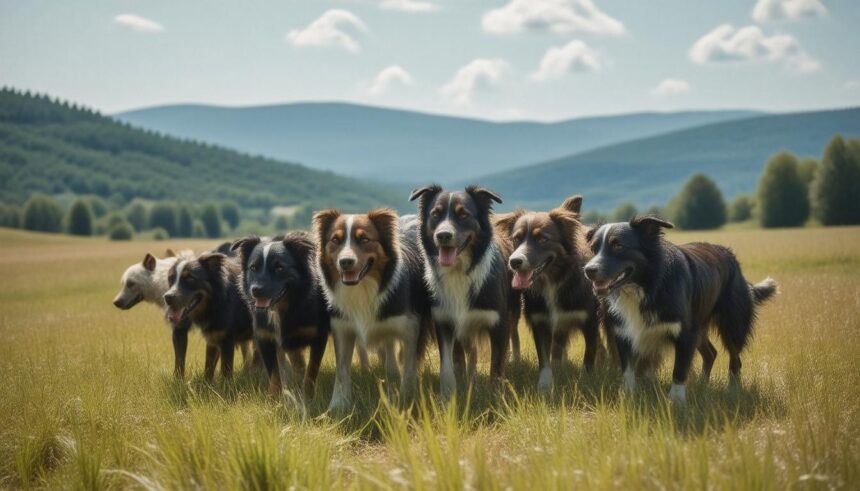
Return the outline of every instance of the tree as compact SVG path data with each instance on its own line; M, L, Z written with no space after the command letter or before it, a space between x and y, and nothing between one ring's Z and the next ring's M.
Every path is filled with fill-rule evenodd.
M811 198L816 219L825 225L837 225L860 224L860 140L853 139L846 143L841 136L837 135L830 142L825 149L821 164L812 186Z
M115 225L110 229L109 234L109 240L132 240L134 233L134 231L131 225L126 221Z
M194 232L194 220L189 205L185 204L180 206L178 216L177 232L179 237L192 237Z
M198 220L194 220L193 237L198 238L206 238L206 231L204 226L202 222Z
M766 228L777 227L794 227L803 225L808 218L810 209L806 186L800 174L798 160L794 155L788 152L780 152L769 160L759 181L758 191L759 218L761 226Z
M164 202L159 202L152 206L149 216L149 228L155 228L160 227L166 230L170 236L176 236L177 228L177 213L176 206L170 203Z
M235 229L240 224L241 218L240 214L240 210L236 202L229 201L221 204L220 210L222 218L227 222L231 229Z
M619 205L610 215L610 222L624 222L628 221L634 217L638 212L637 208L631 202L626 202Z
M729 222L743 222L751 219L754 206L754 202L752 196L745 194L741 194L734 199L729 207Z
M201 220L205 230L206 236L210 238L217 238L221 236L221 217L218 210L214 204L209 204L205 206L201 215Z
M44 194L36 193L29 198L25 206L23 221L24 228L28 230L47 232L60 232L62 221L62 211L56 201Z
M810 189L812 181L813 182L819 166L818 161L813 158L804 158L799 163L798 172L809 190Z
M139 201L134 201L128 208L126 212L126 217L128 221L134 228L138 232L144 230L147 226L148 221L147 212L145 205Z
M0 205L0 227L19 228L21 222L19 209L12 205L6 206Z
M97 196L88 196L85 201L91 211L93 218L99 218L105 215L110 211L108 203L103 199Z
M288 217L283 214L279 214L274 222L274 227L276 232L279 233L287 231L290 227L290 221Z
M672 201L673 222L680 228L691 230L703 230L719 228L726 222L726 208L722 194L715 182L704 174L695 174L687 182L680 193Z
M89 205L84 200L78 199L74 203L70 209L67 220L68 233L72 235L84 236L88 236L92 235L93 229L93 214Z

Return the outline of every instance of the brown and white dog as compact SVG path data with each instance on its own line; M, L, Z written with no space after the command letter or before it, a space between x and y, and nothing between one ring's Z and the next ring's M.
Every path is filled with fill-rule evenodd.
M511 288L511 276L506 267L511 248L506 238L495 234L491 221L493 202L501 203L501 198L491 191L473 185L464 190L445 192L437 184L413 190L409 200L418 200L422 252L425 263L425 277L432 293L433 305L432 310L440 352L440 387L442 398L449 399L456 391L455 356L462 360L462 353L455 345L456 341L470 356L467 376L471 380L475 375L475 342L480 335L489 334L491 349L490 378L494 383L503 375L511 329L516 327L520 309L520 294Z
M348 410L352 403L351 362L354 345L381 347L385 354L383 358L388 380L393 381L399 374L395 343L400 342L403 361L403 373L401 379L401 394L408 397L416 390L417 372L431 322L429 295L423 280L423 269L417 242L417 220L412 216L398 217L397 213L389 209L376 209L364 214L344 214L337 210L330 209L316 213L313 220L318 247L318 271L331 315L331 327L336 351L336 376L329 411L338 412Z
M582 197L577 195L567 199L561 206L548 212L527 212L520 210L497 217L496 226L510 238L515 248L507 263L513 273L512 288L523 292L525 318L532 332L537 350L539 369L538 388L543 391L550 391L553 385L552 365L563 361L570 334L577 329L585 336L584 368L589 372L593 367L596 355L601 347L599 328L598 302L582 269L592 255L585 238L585 230L579 219Z

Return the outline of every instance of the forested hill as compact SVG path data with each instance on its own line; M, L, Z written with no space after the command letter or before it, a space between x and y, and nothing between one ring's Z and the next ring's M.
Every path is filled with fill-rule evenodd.
M268 158L251 156L216 146L179 139L136 128L88 109L40 95L33 95L3 88L0 92L0 202L20 203L32 192L90 194L127 202L133 198L195 202L210 200L233 200L246 207L268 208L275 205L295 205L334 206L354 210L405 202L404 198L385 187Z

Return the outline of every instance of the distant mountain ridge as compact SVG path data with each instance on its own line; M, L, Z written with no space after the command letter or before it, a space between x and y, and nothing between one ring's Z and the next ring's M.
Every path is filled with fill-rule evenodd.
M344 103L309 102L255 107L225 107L201 105L176 105L148 108L115 114L116 119L144 128L175 136L226 146L245 152L294 162L347 175L391 182L415 184L430 181L448 183L515 168L529 162L542 161L624 141L722 121L735 120L763 114L755 111L691 111L671 113L641 113L581 118L551 123L529 122L495 122Z
M643 208L652 205L663 205L680 190L684 182L695 172L704 172L714 179L727 197L756 190L757 181L768 158L780 150L788 150L798 155L819 158L828 141L837 133L847 137L860 137L860 108L841 109L761 116L711 124L608 146L558 159L551 160L481 177L475 180L499 193L505 198L505 208L520 206L533 209L541 209L555 206L568 196L576 193L585 195L584 208L607 210L624 201L630 201Z

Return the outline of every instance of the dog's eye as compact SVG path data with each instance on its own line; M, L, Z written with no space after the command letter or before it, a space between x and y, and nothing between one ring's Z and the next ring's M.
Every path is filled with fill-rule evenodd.
M610 245L613 251L617 251L615 252L621 251L625 248L624 247L620 242L616 241L610 244Z
M135 282L130 280L128 282L127 280L126 286L129 288L133 288L135 286Z
M257 272L258 270L258 266L255 264L253 264L249 266L249 270L252 272Z
M546 237L542 236L538 236L537 239L538 244L545 244L548 240Z
M468 211L462 210L458 212L457 215L460 219L465 219L469 217L469 215Z
M339 237L335 236L333 236L330 240L331 243L335 245L340 245L341 241L341 240Z
M435 209L431 211L431 217L435 218L439 218L441 215L440 211Z
M361 244L366 244L370 242L370 239L365 236L363 236L357 240Z
M276 273L281 273L285 271L285 269L282 265L278 264L279 265L276 265L274 269Z

